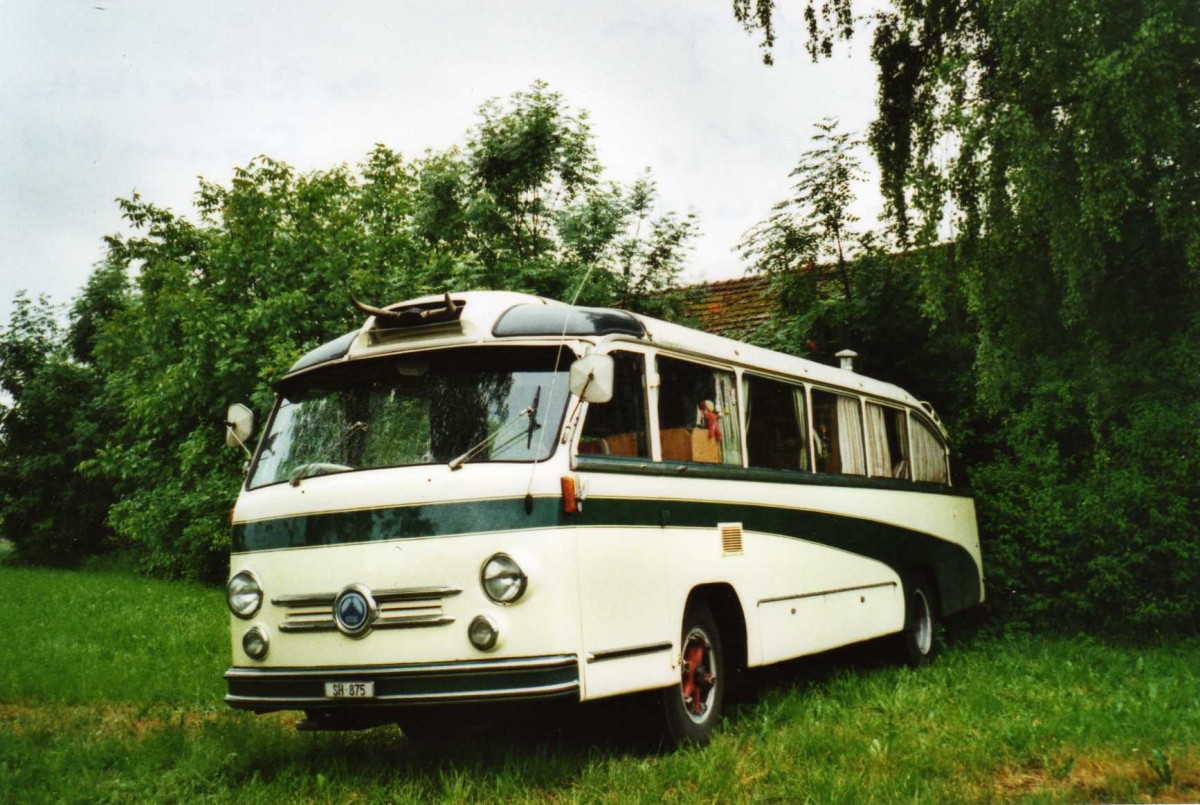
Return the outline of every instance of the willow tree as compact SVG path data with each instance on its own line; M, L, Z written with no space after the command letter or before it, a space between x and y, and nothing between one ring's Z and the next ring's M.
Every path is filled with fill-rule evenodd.
M890 220L904 247L952 242L956 260L925 263L921 276L924 308L935 320L949 298L963 294L978 326L974 378L980 409L993 419L992 457L975 468L997 589L1013 591L1028 613L1193 628L1200 613L1200 540L1193 525L1200 513L1200 285L1200 4L1170 0L900 0L882 11L856 18L852 0L830 0L805 5L810 55L819 59L869 24L879 80L878 113L868 138L878 162ZM772 0L734 0L733 11L748 29L759 32L768 57L775 37Z

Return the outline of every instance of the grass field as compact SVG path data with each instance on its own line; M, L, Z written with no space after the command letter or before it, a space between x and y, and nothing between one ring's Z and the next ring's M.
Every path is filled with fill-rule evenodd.
M292 715L258 717L229 711L221 702L227 655L227 617L220 591L198 586L150 581L119 573L46 571L0 567L0 802L165 800L378 802L423 799L447 800L929 802L1200 801L1200 641L1175 641L1134 648L1081 637L976 638L953 645L932 667L915 672L881 663L872 646L823 655L753 675L755 696L736 706L712 746L671 752L638 734L636 703L575 708L566 717L517 729L495 728L443 742L412 742L392 728L341 734L296 734Z

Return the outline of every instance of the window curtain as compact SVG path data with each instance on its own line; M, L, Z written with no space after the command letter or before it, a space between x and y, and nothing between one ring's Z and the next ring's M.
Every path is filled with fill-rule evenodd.
M922 421L914 419L911 429L913 449L912 464L914 480L948 483L945 450L940 440Z
M808 458L808 428L806 412L805 388L793 388L793 399L800 440L797 468L805 471L812 470Z
M843 474L865 475L865 464L861 408L859 399L839 396L837 402L838 440L842 464L841 470Z
M893 476L892 463L887 436L886 416L888 412L883 407L873 404L867 404L867 429L869 464L871 476L889 478Z
M899 460L895 463L893 475L898 478L910 478L909 443L907 412L898 411L893 413L897 429L900 452Z
M734 376L724 373L713 373L716 384L716 403L722 435L721 450L722 463L741 466L742 460L740 445L740 424L737 411Z
M745 423L745 430L748 437L748 441L750 440L749 433L750 435L752 408L750 390L750 377L747 375L743 375L741 386L741 398L743 402Z

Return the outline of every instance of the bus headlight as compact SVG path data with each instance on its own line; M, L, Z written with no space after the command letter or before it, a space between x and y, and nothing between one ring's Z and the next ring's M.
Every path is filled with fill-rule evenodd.
M242 641L243 650L251 658L257 660L261 660L266 657L269 650L269 637L266 631L263 627L256 625L247 631L244 635Z
M248 619L254 616L260 609L263 598L263 592L260 584L255 574L248 570L242 570L233 576L229 581L226 588L227 603L231 612L236 616L243 619Z
M518 600L525 592L528 579L517 563L508 554L498 553L487 560L482 569L481 576L482 586L486 594L493 602L501 604L511 604Z

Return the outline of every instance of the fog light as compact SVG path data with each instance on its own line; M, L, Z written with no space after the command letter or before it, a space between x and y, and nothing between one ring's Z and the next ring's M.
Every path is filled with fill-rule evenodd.
M244 634L242 641L243 651L254 660L261 660L265 658L269 650L269 638L266 631L263 627L255 625Z
M490 650L496 645L499 635L498 627L492 619L484 615L480 615L473 619L468 628L468 637L473 646L482 651Z

